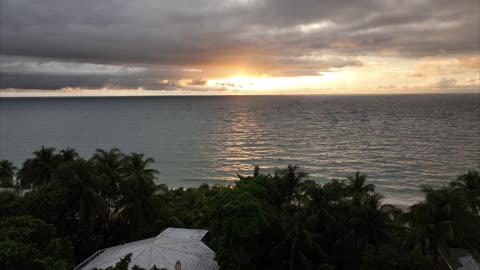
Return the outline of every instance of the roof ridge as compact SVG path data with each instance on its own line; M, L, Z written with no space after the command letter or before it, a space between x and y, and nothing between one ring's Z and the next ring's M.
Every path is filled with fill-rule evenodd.
M156 250L158 255L161 255L159 256L163 257L164 260L162 260L168 263L171 264L172 267L175 265L170 263L170 262L167 257L162 254L162 253L156 246L152 245L152 248ZM149 267L152 267L150 264ZM158 265L157 267L159 267Z
M182 252L174 249L170 249L162 247L162 248L170 250L175 252L186 253L190 255L197 255L199 254L194 254L186 252ZM198 263L197 261L192 259L188 257L183 257L182 259L188 260L194 263ZM157 249L157 251L161 253L161 251ZM199 259L203 259L205 258L201 258Z

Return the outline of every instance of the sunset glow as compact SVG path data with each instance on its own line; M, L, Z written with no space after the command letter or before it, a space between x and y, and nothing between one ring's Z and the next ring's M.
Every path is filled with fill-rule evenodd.
M328 82L334 82L339 75L331 73L326 73L326 75L322 74L318 76L292 77L259 77L237 76L229 78L209 80L208 85L213 87L218 86L226 87L234 91L242 92L242 90L249 92L253 91L260 93L268 93L273 91L277 91L297 89L305 89L315 87L324 87L328 86Z
M347 5L306 1L286 3L282 1L223 1L214 0L192 1L184 0L176 2L143 0L135 4L121 0L110 6L107 14L104 9L92 10L80 3L70 5L59 1L54 8L33 7L22 1L2 1L1 31L1 60L2 83L0 90L1 96L42 95L137 95L214 95L267 94L343 94L450 93L479 92L480 7L474 1L448 2L420 1L394 2L386 1L370 2L356 1ZM67 14L90 14L87 21ZM20 20L27 9L29 21Z

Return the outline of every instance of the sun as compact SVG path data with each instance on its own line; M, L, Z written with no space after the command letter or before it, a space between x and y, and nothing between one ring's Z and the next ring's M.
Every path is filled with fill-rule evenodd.
M244 89L252 89L255 84L254 82L258 79L254 77L250 77L243 75L238 75L231 78L228 78L228 81L236 86L236 87Z
M215 87L219 87L231 90L236 93L262 94L293 91L296 93L301 93L303 89L316 89L324 87L326 88L335 86L340 82L344 82L349 80L348 75L342 72L335 71L333 72L324 72L320 73L316 76L279 77L272 77L267 75L251 76L241 74L230 77L208 80L208 86Z
M236 75L231 77L213 80L209 80L209 86L221 86L230 89L240 91L260 92L268 90L280 89L284 89L286 83L293 78L283 78L277 77L259 76Z

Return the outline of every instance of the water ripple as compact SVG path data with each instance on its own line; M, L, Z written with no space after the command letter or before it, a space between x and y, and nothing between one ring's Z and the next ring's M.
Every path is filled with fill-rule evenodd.
M420 95L416 96L341 96L213 97L151 97L115 98L1 99L0 110L0 158L10 159L19 165L39 146L74 147L84 156L90 156L95 148L117 147L126 152L143 152L156 159L156 168L160 170L160 181L173 186L194 186L204 183L227 183L236 179L235 173L248 174L256 164L270 172L288 164L297 164L310 173L311 178L323 183L334 177L343 178L359 170L368 174L368 178L389 201L406 203L418 201L421 197L419 190L421 185L444 185L469 169L478 169L480 165L480 124L479 95Z

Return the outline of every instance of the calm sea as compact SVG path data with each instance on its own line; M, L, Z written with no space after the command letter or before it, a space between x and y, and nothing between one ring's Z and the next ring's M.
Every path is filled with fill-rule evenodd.
M343 178L359 170L367 174L368 178L386 198L388 202L411 203L420 200L420 185L442 186L469 169L479 169L480 162L480 95L406 95L384 96L233 96L211 97L131 97L53 98L0 98L0 159L9 159L18 166L42 145L58 148L73 147L83 156L90 157L96 148L118 148L125 152L145 153L156 160L155 166L160 172L159 181L173 187L186 186L197 186L203 183L223 183L237 179L235 173L250 174L256 164L268 172L277 167L282 168L290 164L297 164L315 180L323 182L335 177Z

